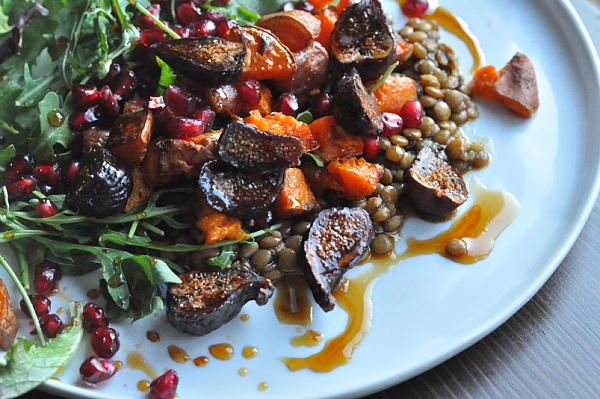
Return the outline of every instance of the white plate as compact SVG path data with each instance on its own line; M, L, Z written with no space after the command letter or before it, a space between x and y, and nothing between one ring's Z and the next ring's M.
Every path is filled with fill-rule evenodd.
M163 316L151 317L131 325L116 325L122 337L122 348L115 358L124 362L127 350L139 350L159 372L166 368L175 368L181 377L178 398L313 398L356 397L382 389L423 372L471 345L501 324L533 296L549 277L574 243L590 211L598 192L600 105L598 62L584 28L568 2L555 0L481 0L466 8L463 0L443 0L442 5L460 15L480 40L489 64L502 66L518 51L528 54L537 72L541 104L538 114L530 120L522 120L497 107L480 104L481 118L467 126L481 136L492 136L497 156L489 167L477 173L478 178L489 188L506 190L514 194L522 206L521 215L500 236L490 257L473 265L456 264L436 255L423 256L404 261L377 282L373 294L374 314L371 330L355 352L351 362L328 373L316 373L309 370L290 372L278 357L303 357L321 348L293 348L289 342L290 337L297 335L296 326L282 325L277 321L271 305L261 308L249 303L242 312L250 314L250 321L235 320L214 333L199 338L183 335L165 324ZM91 352L86 334L80 351L69 366L56 376L62 381L49 381L43 386L46 391L69 397L143 398L147 395L136 388L137 381L148 378L143 372L126 368L95 390L85 388L78 377L78 366ZM193 357L208 356L208 345L230 342L237 352L232 360L220 361L212 358L206 367L197 367L190 362L178 365L167 356L167 344L178 344ZM312 328L330 338L344 330L346 315L339 309L328 315L316 310ZM62 281L63 292L52 300L85 300L84 292L96 285L97 277ZM470 68L471 59L464 45L448 33L441 40L451 44L459 54L464 71ZM432 236L446 225L437 225L421 231L404 230L403 235ZM261 352L255 359L245 359L239 354L244 345L256 346ZM159 331L161 343L150 343L145 336L147 330ZM385 2L396 21L402 22L396 3ZM249 370L247 377L237 374L241 366ZM267 391L257 389L260 382L268 383ZM26 336L31 326L19 331Z

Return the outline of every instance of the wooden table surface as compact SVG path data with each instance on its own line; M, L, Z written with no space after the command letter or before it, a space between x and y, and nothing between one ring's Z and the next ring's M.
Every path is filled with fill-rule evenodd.
M550 279L530 301L503 325L473 346L431 370L409 380L363 399L466 398L600 398L600 198L596 203L589 219L571 251ZM22 396L21 399L63 399L41 391L35 390ZM600 0L590 1L600 7ZM600 31L600 23L595 31Z

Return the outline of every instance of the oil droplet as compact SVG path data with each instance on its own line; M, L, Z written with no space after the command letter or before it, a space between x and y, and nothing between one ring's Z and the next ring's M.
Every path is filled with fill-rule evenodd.
M152 342L156 342L160 341L160 337L158 333L154 331L147 331L146 335L148 340L149 340Z
M263 382L258 385L258 389L262 391L266 390L268 387L267 383Z
M158 263L157 259L153 259L149 262L153 265L156 265Z
M248 370L245 368L240 368L239 370L238 368L238 373L242 376L246 376L248 374Z
M139 343L134 346L138 349L141 349L142 347L141 343Z
M302 327L300 327L296 329L296 332L301 333L304 331Z
M114 362L116 366L119 370L123 368L123 362L119 360L118 360L114 361Z
M209 358L205 356L202 356L195 358L193 361L194 364L199 367L206 366L209 362Z
M191 359L187 352L175 345L169 345L168 348L168 353L172 360L179 363L183 363Z
M51 377L52 380L59 381L60 383L61 380L57 377Z
M302 346L313 347L319 344L323 340L324 336L322 333L317 332L313 330L307 330L306 333L300 336L292 337L290 340L291 345L295 347Z
M10 240L14 239L15 235L15 233L13 232L7 232L3 234L4 238L8 239L6 240Z
M59 315L63 313L65 309L64 307L59 307L57 310L57 314Z
M312 305L307 295L308 289L307 284L302 276L292 275L284 275L284 277L275 283L277 290L277 295L274 302L275 311L279 321L285 324L297 324L305 326L311 325L312 317Z
M136 351L133 351L128 354L126 361L126 363L129 368L143 371L152 381L158 377L158 373L156 371L147 361L142 354Z
M225 343L220 343L222 344L217 344L209 346L209 351L212 356L220 360L228 360L232 358L234 354L234 350L231 344Z
M116 288L126 283L125 276L121 273L117 273L112 276L111 276L107 282L110 288ZM116 263L116 258L115 261Z
M141 380L137 383L137 387L140 391L145 392L149 391L151 382L147 380Z
M114 263L118 264L121 263L122 259L121 257L117 257L114 259Z
M242 351L242 356L247 359L253 358L258 355L259 351L258 348L251 346L245 346Z
M63 366L59 367L56 373L59 373L63 371L63 367L61 367Z
M47 117L49 124L53 127L58 127L62 126L65 120L65 115L61 112L57 110L52 110L47 113Z
M241 320L244 321L248 321L250 318L251 317L247 314L242 314L240 317Z
M142 219L146 217L146 213L145 212L141 212L136 215L138 219Z
M101 295L101 291L98 289L90 289L86 294L88 298L92 299L96 299Z

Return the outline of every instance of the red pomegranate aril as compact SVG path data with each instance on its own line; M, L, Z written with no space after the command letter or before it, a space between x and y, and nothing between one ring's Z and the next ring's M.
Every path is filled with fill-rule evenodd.
M107 116L115 118L114 117L118 116L120 109L117 96L114 94L108 85L104 85L100 91L100 104L102 108L105 112Z
M108 327L102 327L97 329L92 333L91 338L91 345L93 349L97 355L103 358L112 358L120 348L119 333L115 329Z
M36 187L37 183L36 179L30 175L26 175L22 176L18 176L5 182L5 186L7 190L8 195L11 200L18 199L26 195L31 194Z
M91 356L85 360L80 367L79 372L85 384L93 388L96 388L98 383L109 379L119 370L112 360L95 356Z
M168 369L164 374L153 380L150 385L149 396L150 399L171 399L175 396L179 380L177 373L172 369Z
M109 324L109 320L108 316L103 308L96 304L92 302L88 302L84 307L83 312L83 327L87 332L91 333L98 328L107 327Z
M51 309L51 300L47 296L43 295L29 294L28 296L33 306L35 313L38 318L49 313ZM31 315L25 303L24 299L20 299L20 307L23 312L27 317L31 318Z
M42 182L50 186L59 186L62 182L62 173L60 167L57 163L43 162L36 165L33 169L33 175L38 182Z
M202 107L204 108L199 108L194 111L194 119L201 120L204 125L204 133L210 131L213 125L216 118L216 114L213 110L208 107Z
M8 163L4 172L4 176L6 180L7 180L23 175L31 173L34 165L34 160L30 155L26 154L18 155L11 158Z
M178 19L183 25L188 25L192 23L200 21L202 18L201 10L192 3L186 3L179 6L176 11Z
M90 87L79 85L74 87L71 92L72 94L73 103L76 109L83 111L89 108L98 103L99 99L99 95L98 90L94 87Z
M235 20L229 19L228 19L217 24L217 35L222 38L227 39L229 35L230 30L239 24Z
M157 28L158 29L144 30L140 33L140 37L141 43L145 46L151 46L152 44L159 43L166 40L170 38L168 34L161 29Z
M333 115L333 95L324 92L319 94L314 98L312 106L312 114L315 120L324 116Z
M136 17L136 24L141 30L145 30L157 28L157 26L151 18L140 12ZM160 18L160 12L161 8L160 4L151 4L147 9L152 15L158 19Z
M424 15L427 10L429 6L429 0L405 0L401 7L402 11L404 15L410 18L420 18Z
M204 15L205 20L206 19L212 21L216 23L219 23L226 20L226 18L220 11L213 9L207 9Z
M76 111L71 114L69 122L72 128L80 131L99 125L101 121L101 114L100 110L99 105L96 105L84 111Z
M38 204L36 206L36 216L39 218L45 218L53 216L59 213L58 207L48 198L44 198L39 200Z
M191 25L190 24L191 32L192 37L201 37L206 35L211 36L217 36L217 26L215 22L211 20L205 19Z
M192 37L192 31L190 28L186 27L177 27L173 28L173 31L178 34L181 38L185 38Z
M374 161L379 153L381 148L379 137L371 137L364 139L364 145L363 154L364 158L368 161Z
M290 93L283 93L279 98L275 105L274 109L286 115L296 117L298 113L299 107L297 99L295 95Z
M57 283L62 277L62 273L59 265L48 261L44 261L35 268L33 280L33 286L36 293L45 295L57 290Z
M178 116L184 116L188 115L193 112L196 106L197 101L196 97L183 88L178 86L173 85L169 85L166 90L165 97L165 101L166 105L170 108L173 113Z
M198 136L204 133L205 126L202 120L188 118L179 116L174 118L168 123L167 128L170 138L180 139Z
M403 122L402 118L398 115L393 113L382 113L382 120L384 125L383 134L385 136L390 136L399 134L403 128Z
M67 184L71 185L74 184L79 174L80 168L80 163L77 161L72 161L71 163L66 166L64 170L64 174Z
M314 9L314 7L310 2L306 1L300 1L295 5L295 9L305 11L311 13L313 13Z
M39 320L41 329L44 335L49 338L54 338L63 331L65 327L60 317L56 314L46 314L41 316Z
M134 72L128 69L125 69L119 74L114 83L110 85L112 92L116 95L118 99L128 99L133 93L137 85L137 79Z
M416 128L422 124L423 109L419 100L408 100L402 107L400 112L400 116L402 119L404 128Z
M260 86L260 82L254 79L250 79L241 83L239 87L239 91L241 95L241 102L248 107L253 107L257 106L260 102L261 98Z

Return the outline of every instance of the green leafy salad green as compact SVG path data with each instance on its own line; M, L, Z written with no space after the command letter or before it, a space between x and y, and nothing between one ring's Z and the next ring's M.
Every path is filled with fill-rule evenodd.
M29 154L36 159L66 162L71 159L79 133L72 131L67 122L73 108L70 91L74 85L86 83L96 76L102 78L108 73L113 62L127 62L141 35L135 24L136 3L143 7L150 6L150 0L2 0L0 4L0 41L8 39L19 28L19 54L7 58L0 66L0 173L15 154ZM64 273L76 276L100 269L112 299L107 306L112 320L130 319L135 321L163 307L162 299L157 295L157 283L181 282L176 274L186 271L186 265L179 265L155 255L159 251L184 252L201 250L208 246L166 243L155 240L164 234L163 228L178 230L190 229L195 199L193 189L180 188L155 192L147 203L130 213L101 219L83 216L70 209L42 220L36 217L35 206L45 195L36 190L33 198L26 201L10 201L4 187L0 193L0 242L13 247L20 271L16 274L4 260L0 262L14 280L31 310L31 304L25 294L29 284L29 268L46 259L59 264ZM45 381L66 364L75 352L83 334L80 322L81 305L73 303L70 328L47 342L39 335L41 346L20 337L0 363L0 399L18 396ZM276 10L283 0L231 0L226 7L217 7L208 2L202 7L215 8L242 23L253 23L263 14ZM221 266L231 264L240 243L236 241L224 241L211 247L222 247L221 255L210 259L209 264ZM176 81L177 77L159 60L162 70L158 91ZM47 196L61 209L66 195ZM36 13L25 25L20 17L35 8ZM251 241L266 231L262 230L249 235ZM51 115L60 122L53 124Z

